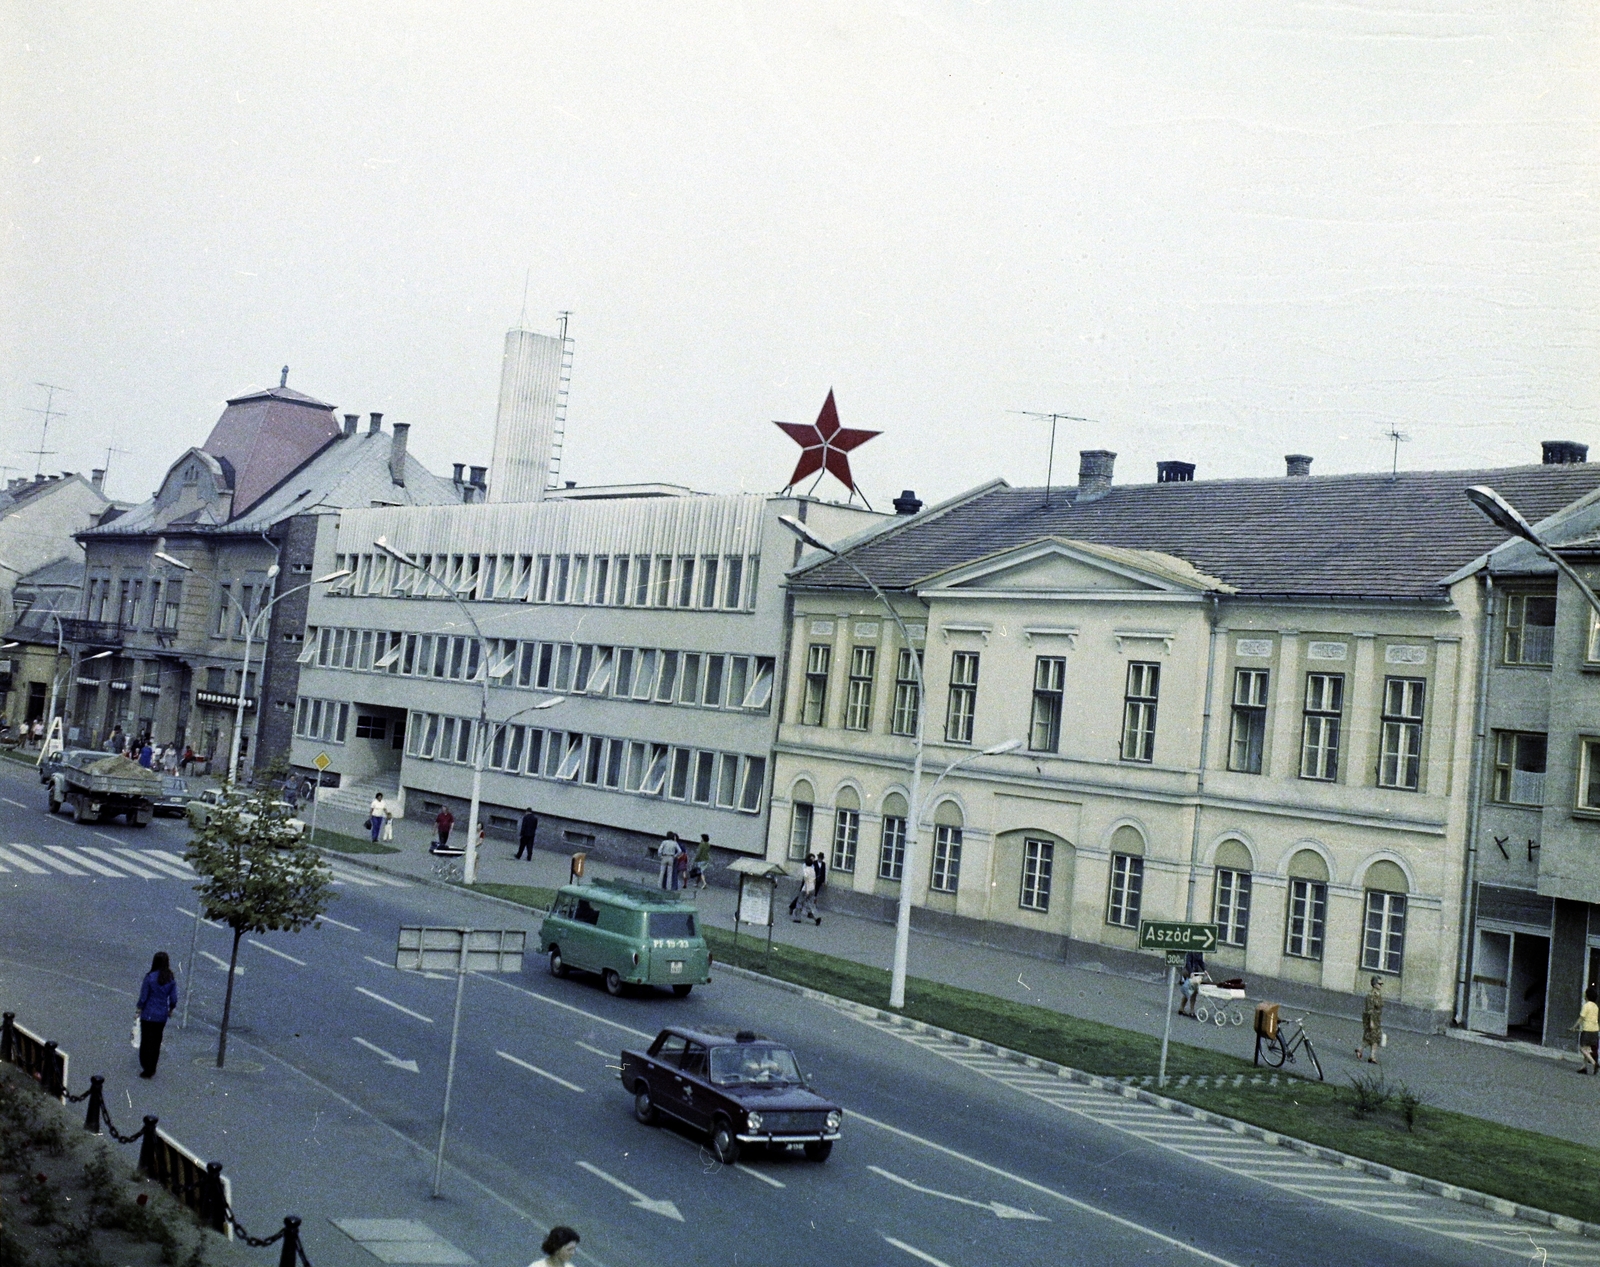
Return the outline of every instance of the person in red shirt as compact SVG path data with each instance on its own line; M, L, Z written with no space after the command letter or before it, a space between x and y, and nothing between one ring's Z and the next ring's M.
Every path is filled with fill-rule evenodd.
M440 851L448 848L449 839L454 821L453 816L447 806L442 808L436 818L437 839L434 846L435 851Z

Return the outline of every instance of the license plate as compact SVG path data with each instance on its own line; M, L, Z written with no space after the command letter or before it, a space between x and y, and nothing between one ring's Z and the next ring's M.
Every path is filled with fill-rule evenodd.
M684 967L684 961L673 960L669 962L669 973L672 975L681 975Z

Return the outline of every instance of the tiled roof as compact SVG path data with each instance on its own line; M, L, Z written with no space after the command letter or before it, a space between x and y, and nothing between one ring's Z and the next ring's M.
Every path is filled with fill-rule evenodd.
M1534 524L1600 486L1600 464L1562 464L1475 470L1200 481L1114 486L1102 497L1079 506L1075 488L1055 488L1046 510L1043 489L997 486L909 518L849 551L849 558L883 588L906 588L945 568L1046 536L1171 554L1247 594L1441 599L1443 578L1503 541L1506 536L1482 517L1462 494L1473 483L1493 486ZM860 580L844 564L827 557L793 574L795 585L861 589Z
M237 516L249 510L285 477L341 433L331 406L283 386L232 399L206 439L203 450L230 464L234 490L233 514Z

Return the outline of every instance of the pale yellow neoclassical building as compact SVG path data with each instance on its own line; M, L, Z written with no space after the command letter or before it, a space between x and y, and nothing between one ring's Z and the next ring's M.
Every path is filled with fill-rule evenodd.
M1078 487L1046 492L994 483L899 521L836 559L808 554L788 579L792 609L774 771L767 856L790 863L815 850L829 858L829 901L889 918L903 882L913 884L914 925L1048 955L1111 958L1135 953L1140 919L1216 922L1221 943L1211 968L1251 979L1252 994L1313 1000L1318 990L1355 995L1382 974L1398 1019L1439 1026L1449 1018L1455 988L1481 629L1478 587L1443 578L1502 539L1461 494L1467 484L1493 483L1535 521L1594 489L1600 471L1576 463L1471 471L1310 477L1297 457L1283 479L1196 481L1186 464L1166 463L1156 484L1114 485L1110 453L1085 452ZM910 656L919 652L926 686L924 803L909 876L906 869L911 764L919 703ZM911 637L908 642L851 564L884 589ZM1021 747L997 756L982 751L1014 739Z

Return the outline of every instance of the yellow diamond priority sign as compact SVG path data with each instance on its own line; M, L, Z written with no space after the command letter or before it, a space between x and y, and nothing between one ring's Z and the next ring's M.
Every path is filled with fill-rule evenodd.
M319 752L312 762L313 766L320 772L324 772L332 763L331 759L326 752Z

